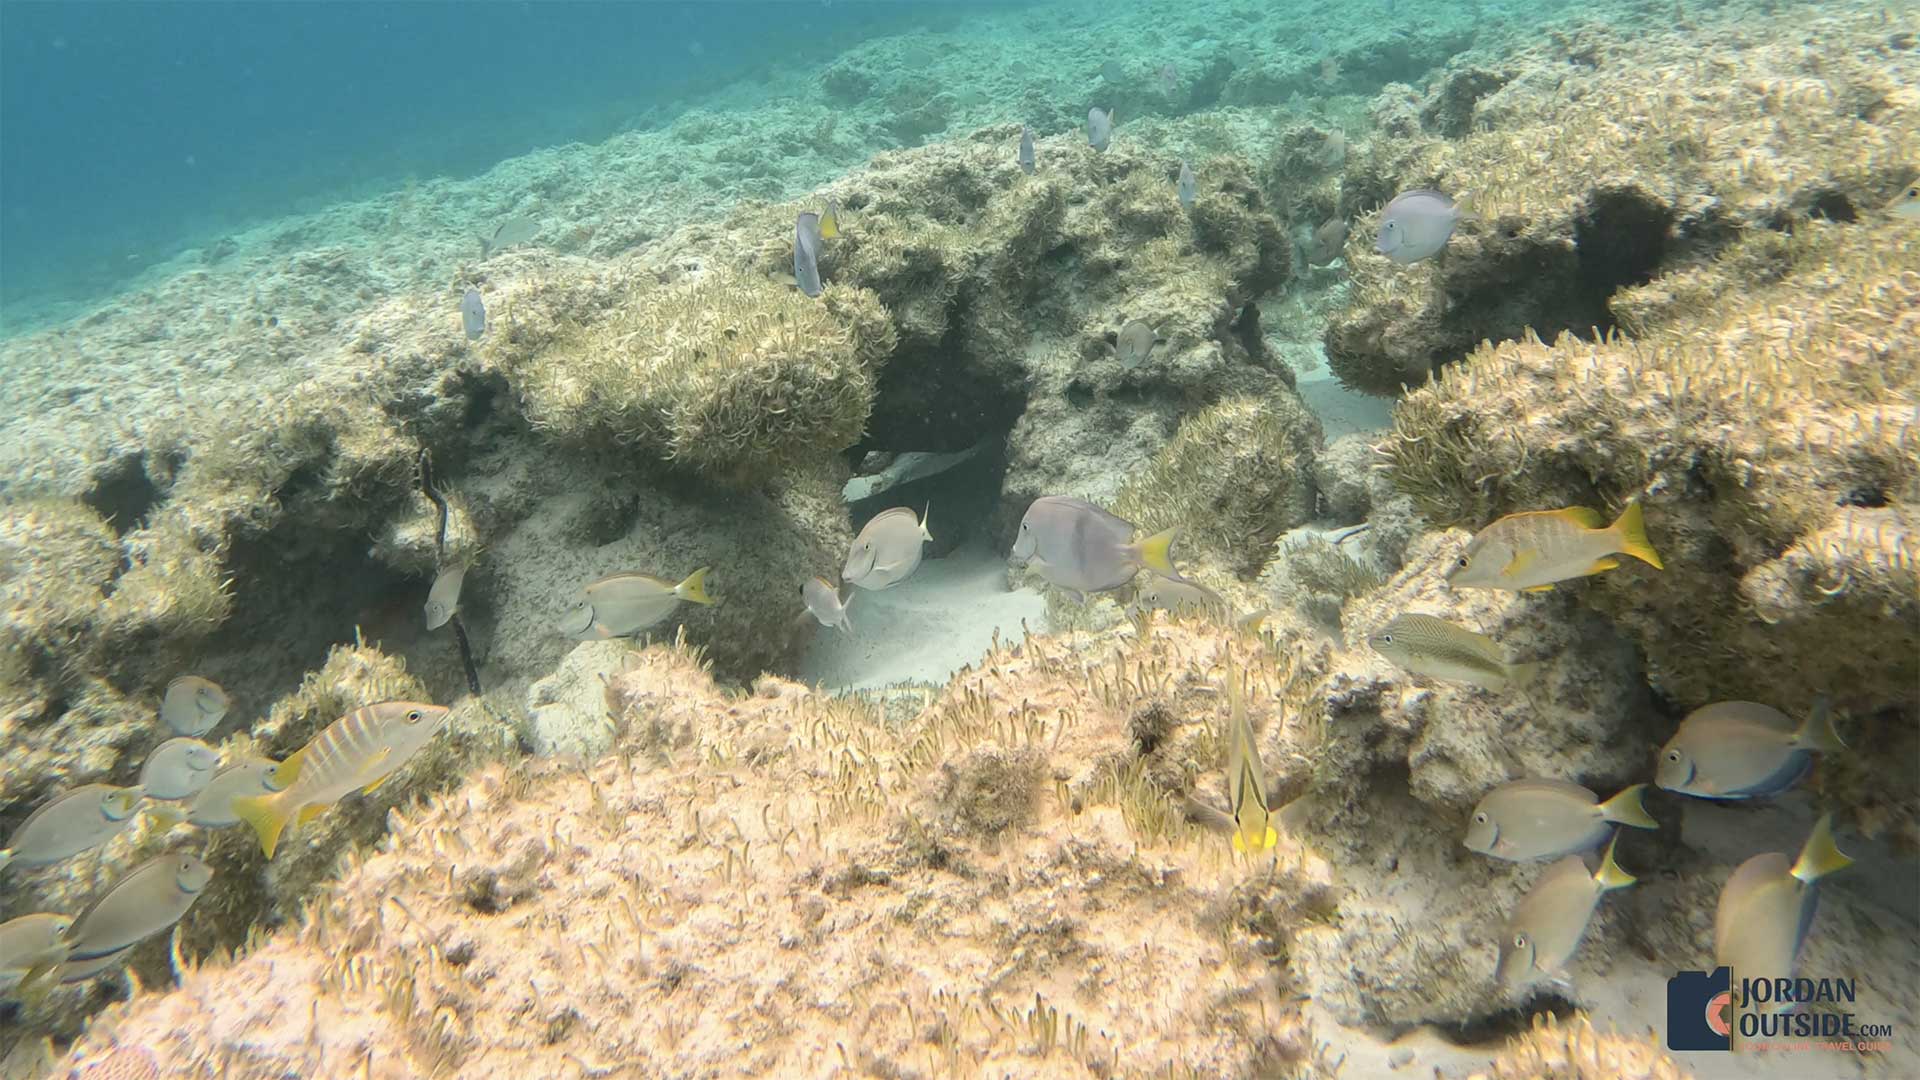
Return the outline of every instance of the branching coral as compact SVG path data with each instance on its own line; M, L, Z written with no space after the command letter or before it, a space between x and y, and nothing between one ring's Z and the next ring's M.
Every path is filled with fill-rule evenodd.
M879 365L892 350L891 322L870 293L842 288L830 289L831 299L816 301L767 279L739 272L716 270L674 287L641 289L617 304L613 312L517 363L509 372L535 425L568 439L601 438L631 444L713 479L734 479L771 472L785 459L840 450L858 440L871 410Z
M1268 398L1232 397L1189 417L1145 471L1128 480L1115 502L1114 511L1149 533L1177 525L1183 542L1222 557L1236 573L1249 574L1264 564L1276 536L1306 520L1314 508L1312 462L1321 440L1319 422L1289 395Z

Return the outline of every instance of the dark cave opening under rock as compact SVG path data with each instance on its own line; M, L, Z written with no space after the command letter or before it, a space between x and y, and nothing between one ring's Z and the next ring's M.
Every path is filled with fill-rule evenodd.
M1614 290L1650 281L1666 253L1668 236L1674 217L1672 209L1644 191L1629 187L1606 187L1594 190L1574 220L1574 237L1579 278L1585 289L1598 300L1602 309Z
M92 484L81 497L81 501L107 521L117 536L123 536L144 524L155 507L164 500L165 494L153 481L146 468L147 455L143 452L123 455L95 474Z

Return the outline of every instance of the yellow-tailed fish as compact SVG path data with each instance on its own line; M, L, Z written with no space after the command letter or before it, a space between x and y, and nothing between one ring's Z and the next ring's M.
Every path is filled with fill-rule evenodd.
M221 687L209 680L199 676L188 675L175 678L166 686L160 711L162 720L178 734L197 737L211 730L224 716L231 704L229 697Z
M1759 703L1739 701L1711 704L1689 714L1659 754L1655 781L1660 787L1701 798L1728 800L1774 796L1788 790L1810 771L1814 754L1836 752L1845 748L1831 725L1827 703L1821 699L1803 724L1798 724L1780 711Z
M1920 219L1920 181L1916 181L1905 186L1888 204L1886 208L1890 214L1900 217L1912 219Z
M232 811L255 829L267 858L271 860L283 830L290 818L302 826L343 796L356 789L370 793L411 759L439 731L450 712L448 708L413 702L397 701L365 706L338 719L279 764L279 776L286 786L272 794L234 798Z
M1184 581L1171 562L1170 551L1178 529L1172 528L1138 540L1135 525L1087 501L1069 496L1043 496L1034 501L1023 516L1009 560L1015 564L1030 566L1050 583L1079 595L1112 590L1128 584L1143 567L1163 577Z
M842 572L842 582L869 590L886 589L908 578L922 562L922 543L933 541L928 528L930 506L917 518L908 507L893 507L867 521L851 544Z
M1226 673L1229 708L1229 749L1227 775L1230 811L1235 824L1232 843L1235 850L1244 853L1264 852L1277 845L1277 832L1272 823L1274 816L1269 809L1264 775L1247 711L1240 671L1229 662Z
M174 925L186 914L214 876L208 864L189 854L173 853L152 858L126 874L78 915L66 937L71 949L57 969L60 982L77 982L118 962L133 945ZM37 968L22 981L35 982L44 968Z
M182 736L164 741L152 751L144 763L139 778L139 787L148 798L170 800L190 798L202 790L213 778L219 761L219 753L198 739Z
M839 210L836 200L829 199L819 221L819 234L821 238L828 239L838 238L840 232L837 219Z
M48 865L107 842L129 825L142 801L139 788L90 783L58 794L39 806L10 836L8 848L0 849L0 869L15 864L28 868Z
M702 604L714 603L705 590L704 582L710 567L701 567L677 584L645 574L623 573L607 576L583 587L584 601L557 623L562 634L578 639L600 639L633 635L660 623L684 600Z
M457 611L466 569L465 565L453 565L441 569L432 583L424 609L426 628L430 630L437 629L449 622Z
M1633 884L1636 879L1622 870L1614 860L1617 835L1606 848L1599 870L1590 871L1580 855L1570 855L1549 866L1521 900L1507 923L1500 944L1497 973L1501 985L1516 989L1542 979L1564 980L1564 968L1576 951L1603 893Z
M1721 891L1715 917L1714 938L1715 966L1732 966L1738 982L1792 977L1796 957L1811 927L1817 904L1817 884L1827 875L1851 865L1852 860L1837 849L1831 832L1831 815L1821 816L1796 860L1790 866L1785 855L1777 852L1753 856L1736 869Z
M1538 664L1508 664L1500 647L1490 637L1426 614L1402 614L1368 637L1369 646L1398 667L1414 674L1445 681L1461 682L1500 692L1511 683L1526 681L1536 675Z
M1543 591L1558 582L1604 572L1620 565L1614 555L1626 554L1659 569L1664 567L1648 539L1639 503L1633 500L1611 526L1603 526L1599 512L1584 508L1510 514L1478 532L1445 578L1450 586L1495 588L1519 591Z
M1555 779L1524 779L1499 785L1482 798L1473 811L1464 843L1471 850L1502 859L1517 861L1552 858L1590 850L1607 838L1612 823L1656 830L1658 824L1645 810L1641 800L1646 784L1631 785L1603 803L1590 788Z
M187 821L202 827L224 827L238 824L241 819L233 810L233 801L238 798L266 795L281 790L285 785L280 778L279 763L263 758L246 758L218 772L211 781L193 800L189 807Z
M66 936L74 921L69 915L55 913L35 913L0 922L0 990L5 990L21 983L29 971L50 969L65 960L70 950Z

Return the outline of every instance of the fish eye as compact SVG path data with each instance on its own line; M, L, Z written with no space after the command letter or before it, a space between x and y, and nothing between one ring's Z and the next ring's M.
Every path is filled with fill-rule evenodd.
M1523 933L1515 934L1513 942L1515 948L1525 948L1528 943L1527 935Z
M1664 756L1667 761L1674 764L1680 764L1682 756L1681 752L1676 749L1673 749L1666 752Z
M424 716L419 709L409 709L404 718L408 724L419 722Z
M1457 567L1465 568L1469 563L1469 557L1463 554L1456 562Z
M1484 810L1475 814L1473 820L1479 824L1486 824L1490 820L1489 816Z
M1390 644L1393 642L1393 636L1389 633L1382 633L1380 636L1381 643Z

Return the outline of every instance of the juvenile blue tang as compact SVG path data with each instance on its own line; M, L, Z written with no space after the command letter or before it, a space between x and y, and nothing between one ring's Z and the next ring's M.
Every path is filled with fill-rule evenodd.
M1689 714L1660 753L1655 781L1660 787L1697 797L1724 800L1770 797L1788 790L1811 770L1813 754L1837 752L1845 747L1832 727L1826 701L1818 702L1806 721L1799 724L1772 707L1753 702L1735 701L1710 704Z
M1399 264L1411 264L1439 253L1446 245L1459 221L1466 216L1451 197L1436 191L1417 188L1397 195L1382 211L1375 250Z

